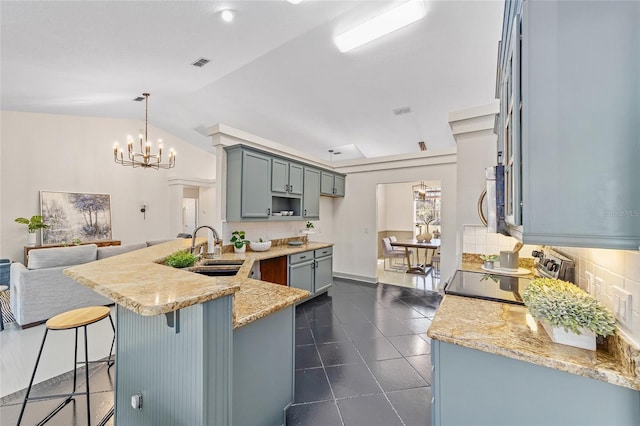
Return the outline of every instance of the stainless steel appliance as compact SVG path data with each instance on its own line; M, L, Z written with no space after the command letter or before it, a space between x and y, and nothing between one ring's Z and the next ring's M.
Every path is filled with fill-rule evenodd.
M523 291L530 282L530 278L518 276L495 274L457 270L451 279L446 282L444 288L444 293L454 295L524 305L521 296ZM554 278L574 283L575 273L575 261L568 256L551 247L544 247L531 253L535 257L533 274L538 277Z
M524 305L521 296L522 292L530 282L529 278L515 276L494 274L457 270L452 278L445 284L444 293L453 295L469 297L514 304Z
M505 203L504 192L504 165L499 165L494 167L489 167L485 169L486 181L486 187L481 194L478 201L478 214L482 223L487 227L487 232L492 233L501 233L506 235L506 229L504 207Z
M532 253L535 259L534 266L534 274L537 276L558 279L570 282L575 283L575 261L565 254L553 248L543 246L543 248L539 250L534 250Z

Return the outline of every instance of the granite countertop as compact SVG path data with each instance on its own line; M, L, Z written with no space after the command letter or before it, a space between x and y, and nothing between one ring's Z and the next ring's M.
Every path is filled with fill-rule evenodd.
M308 242L299 246L277 245L265 252L223 253L220 260L240 260L244 261L236 276L227 276L213 277L173 268L160 264L168 255L176 251L190 249L191 239L178 239L169 242L65 269L66 275L126 308L144 316L158 315L230 295L234 295L234 328L241 327L306 298L310 295L307 291L248 278L255 261L283 256L333 246L328 243ZM207 240L198 238L198 243L203 244Z
M635 348L620 335L606 339L606 345L598 347L596 352L553 343L545 331L528 313L527 308L523 306L450 295L445 295L427 332L428 336L437 340L547 367L633 389L640 390L640 349ZM472 268L473 264L465 266Z

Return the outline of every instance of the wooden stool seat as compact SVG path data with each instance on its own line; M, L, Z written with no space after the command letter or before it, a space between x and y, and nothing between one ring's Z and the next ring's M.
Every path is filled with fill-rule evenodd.
M54 330L63 330L76 328L94 323L103 319L110 315L110 308L105 306L94 306L90 307L77 309L65 312L55 316L46 321L46 328Z

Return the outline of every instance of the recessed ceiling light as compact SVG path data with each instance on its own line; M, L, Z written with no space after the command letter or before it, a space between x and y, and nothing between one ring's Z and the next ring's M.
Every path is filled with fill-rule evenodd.
M234 18L235 15L234 11L233 11L229 9L225 9L221 11L221 18L226 22L232 22Z
M345 32L334 37L334 41L340 51L344 53L410 24L424 17L428 11L423 0L409 0L396 7L386 11L360 24Z
M304 0L286 0L290 3L295 5L300 3Z

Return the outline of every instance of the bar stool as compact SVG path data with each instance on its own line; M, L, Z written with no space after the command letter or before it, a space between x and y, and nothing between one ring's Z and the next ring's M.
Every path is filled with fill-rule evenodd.
M4 329L4 324L3 320L2 307L0 303L0 331L3 331ZM9 288L8 286L4 285L0 285L0 293L1 293L8 290Z
M28 400L48 399L62 397L66 397L64 401L43 419L38 425L42 425L48 421L71 401L75 395L85 395L87 402L87 424L91 426L90 401L89 374L89 363L102 362L107 362L110 368L113 363L111 357L115 340L115 328L113 320L111 316L109 307L103 306L94 306L92 307L82 308L65 312L50 318L46 323L46 327L44 335L20 414L17 424L19 426L21 422L26 406ZM73 384L73 388L72 393L33 397L29 397L33 383L49 330L69 330L75 329L74 369ZM112 342L108 360L92 361L88 360L87 326L97 322L107 317L109 317L114 334L114 339ZM85 364L85 368L86 392L76 392L77 364ZM77 361L78 339L78 328L84 327L85 363Z

